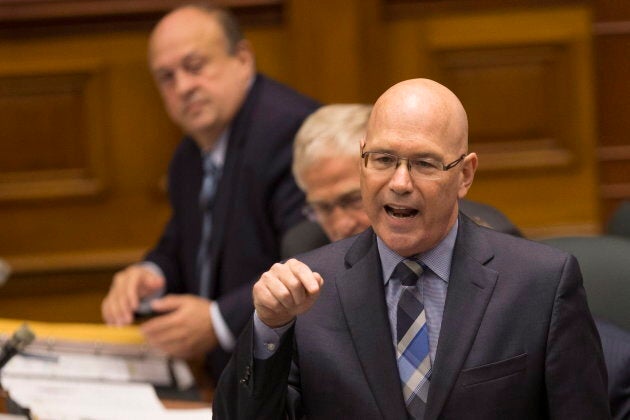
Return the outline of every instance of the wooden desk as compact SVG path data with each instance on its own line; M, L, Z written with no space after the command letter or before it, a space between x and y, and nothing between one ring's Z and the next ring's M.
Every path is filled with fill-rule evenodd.
M169 400L171 399L166 400L162 399L161 401L165 407L165 408L170 409L190 409L208 408L212 405L208 402L196 401L174 400Z
M0 413L5 413L9 412L7 410L6 403L7 395L5 391L1 389L0 390Z

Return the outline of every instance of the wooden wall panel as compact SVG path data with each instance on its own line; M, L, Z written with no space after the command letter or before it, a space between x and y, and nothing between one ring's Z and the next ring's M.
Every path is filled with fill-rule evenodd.
M598 154L601 178L600 195L603 207L602 223L607 223L610 217L622 200L630 200L630 133L630 120L627 116L627 112L630 107L630 86L627 76L630 72L630 4L623 2L610 2L598 1L597 6L597 15L600 20L594 24L596 55L595 60L598 109Z
M104 22L88 25L75 15L76 21L51 21L30 32L34 23L29 21L15 31L0 31L0 112L0 153L0 256L11 264L14 273L0 292L0 315L21 317L29 310L39 319L98 321L100 302L115 271L139 259L157 239L168 218L169 210L164 189L167 164L182 134L168 119L147 67L146 56L147 38L154 19L121 25ZM254 15L245 17L245 31L259 53L258 66L272 76L284 81L290 76L283 25L266 17L258 23Z
M69 63L44 62L36 63L27 62L0 69L0 125L3 129L3 140L0 144L0 200L7 201L69 196L91 196L101 193L105 186L108 166L105 157L104 139L107 129L104 120L105 115L103 103L108 94L103 83L103 67L98 63L81 62Z
M364 11L374 6L374 0L348 0L341 2L334 0L304 1L291 1L287 12L289 19L288 34L291 40L290 53L293 58L291 65L294 75L295 85L308 94L326 103L333 102L357 102L362 95L362 61L364 44L362 39L364 24L361 18Z
M114 1L111 12L101 16L98 1L27 0L40 8L20 7L21 18L13 16L0 31L0 110L5 117L0 148L0 192L10 190L0 202L0 255L12 264L16 273L0 291L0 316L23 316L20 307L38 307L33 313L41 319L98 320L98 303L114 271L135 260L153 244L170 214L164 192L164 178L169 159L181 133L168 119L146 66L146 44L151 25L173 0L135 3L139 9L129 11L127 1ZM484 8L464 7L465 2L450 1L444 9L437 3L377 0L319 1L307 0L251 0L259 5L234 6L257 53L257 64L262 71L324 102L371 102L392 84L411 77L431 77L443 82L460 95L470 114L471 150L480 151L480 169L470 197L499 207L529 235L597 232L599 216L591 74L591 18L589 5L559 0L552 8L532 1L529 7L499 6L497 1L486 1ZM50 96L43 95L44 85L33 83L38 77L69 88ZM8 96L7 89L26 96L15 80L28 81L36 90L32 97ZM63 182L76 182L61 193L44 182ZM626 175L622 170L611 170L610 182L621 183ZM46 6L55 6L57 15L41 21ZM39 191L24 187L26 182L41 182ZM5 12L14 0L0 1L0 12ZM32 121L32 126L20 131L18 121ZM80 8L71 10L59 8L64 2ZM90 12L78 6L98 6ZM57 313L61 304L71 306Z
M397 15L387 21L387 44L394 46L389 56L392 78L431 77L454 89L470 113L470 149L479 152L480 168L469 197L495 205L502 210L530 236L542 236L566 233L594 233L600 230L596 167L592 158L595 144L590 33L591 17L589 9L583 6L508 9L446 14L428 13L402 17Z
M575 162L578 139L565 120L565 110L573 101L571 88L568 84L566 75L572 71L567 59L567 47L549 45L541 46L521 46L442 51L435 53L435 64L444 83L457 93L466 108L470 122L469 132L471 144L475 151L484 156L483 170L514 170L537 168L566 167Z

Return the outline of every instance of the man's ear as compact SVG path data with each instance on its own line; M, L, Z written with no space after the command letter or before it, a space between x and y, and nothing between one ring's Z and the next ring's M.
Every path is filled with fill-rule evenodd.
M478 159L476 153L469 153L466 157L462 163L462 177L460 182L459 195L458 193L459 198L463 198L467 193L471 186L473 182L475 173L478 165Z
M248 40L244 39L237 43L235 49L234 56L243 64L249 66L253 68L255 60L255 57L252 45Z

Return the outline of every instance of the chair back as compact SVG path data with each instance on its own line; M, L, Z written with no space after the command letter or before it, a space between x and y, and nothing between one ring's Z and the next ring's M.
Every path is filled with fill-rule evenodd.
M607 226L607 234L630 237L630 201L623 201L616 210L613 214Z
M578 260L582 273L589 306L592 314L609 321L630 331L630 239L611 235L602 235L598 236L580 236L548 238L540 241L566 251L574 255Z

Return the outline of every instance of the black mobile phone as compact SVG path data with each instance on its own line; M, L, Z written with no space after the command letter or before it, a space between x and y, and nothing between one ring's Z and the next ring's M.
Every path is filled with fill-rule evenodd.
M159 312L153 311L141 312L135 311L134 314L134 322L144 322L155 317L162 315L163 315L167 312Z
M143 322L155 317L165 314L167 312L160 312L154 311L151 307L151 301L142 301L138 307L134 312L134 322Z

